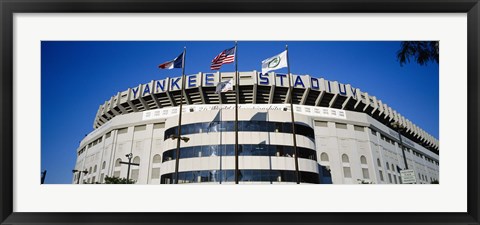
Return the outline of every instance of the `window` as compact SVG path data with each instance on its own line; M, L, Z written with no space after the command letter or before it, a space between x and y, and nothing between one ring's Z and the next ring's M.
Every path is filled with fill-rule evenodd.
M141 157L138 156L134 157L133 162L133 163L137 163L140 164L140 158Z
M351 172L350 167L343 167L344 175L345 178L351 178L352 176L351 177Z
M361 126L354 125L354 129L355 131L364 132L364 128L365 127Z
M161 156L159 154L155 154L157 155L154 155L153 159L153 163L161 163Z
M336 128L341 129L347 129L347 124L341 123L335 123L336 127Z
M160 177L160 168L152 168L151 180L152 179L159 179Z
M120 171L115 171L113 175L113 177L120 177Z
M392 162L391 166L391 170L395 172L395 166Z
M384 181L383 173L384 172L380 170L379 173L381 182L382 181Z
M391 174L389 173L388 172L389 183L393 183L392 180Z
M365 164L366 166L367 162L366 157L362 155L360 158L360 160L361 164Z
M347 155L345 154L343 154L342 157L342 162L345 163L349 163L349 159Z
M378 167L381 167L381 162L379 158L377 158L377 163Z
M321 161L329 161L329 157L328 157L327 153L324 152L322 153L320 159L321 157Z
M397 179L396 175L393 175L395 184L399 184L397 183Z
M386 168L387 170L391 167L389 167L389 164L390 163L386 162Z
M138 181L139 173L139 169L132 169L131 172L131 179L135 181Z
M368 168L362 168L362 172L364 180L365 179L370 179L369 174Z
M118 129L118 133L117 131L118 134L123 134L127 133L128 129L128 127L124 128Z
M91 168L90 166L89 171L88 173L91 174L92 172L92 166Z
M97 172L97 165L94 166L94 171L92 172Z
M324 121L315 121L315 126L320 127L328 127L328 122Z
M376 136L376 131L375 130L370 128L371 134L375 136Z
M105 160L102 164L102 169L105 169L106 165L106 164Z
M155 123L153 127L154 129L158 129L165 128L165 123Z
M146 130L146 125L143 125L139 126L135 126L134 129L135 132L139 131L143 131Z
M103 172L100 176L100 183L103 183L104 181L104 176Z
M115 162L115 167L119 167L122 165L120 164L121 160L119 157Z

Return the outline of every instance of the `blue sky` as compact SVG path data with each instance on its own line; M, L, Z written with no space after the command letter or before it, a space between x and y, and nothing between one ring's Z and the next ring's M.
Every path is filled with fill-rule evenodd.
M43 41L41 46L41 170L48 170L45 183L70 183L76 158L76 150L82 138L93 130L93 121L99 106L118 92L153 80L181 76L181 69L161 70L156 66L166 61L172 60L183 51L183 46L187 47L185 71L187 75L200 72L210 72L210 61L221 51L234 45L234 41L129 41L107 41L103 42L91 41ZM439 135L439 67L437 63L431 63L426 66L420 66L415 63L406 64L402 68L395 57L401 42L338 42L324 41L320 42L304 41L240 41L238 45L238 71L261 70L261 61L283 51L287 43L289 47L290 69L293 74L304 74L352 85L376 97L438 139ZM221 71L234 71L234 64L222 65ZM285 68L276 72L286 72Z

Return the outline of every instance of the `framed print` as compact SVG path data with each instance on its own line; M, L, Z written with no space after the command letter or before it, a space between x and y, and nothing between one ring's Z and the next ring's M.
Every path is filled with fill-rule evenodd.
M2 85L1 218L2 224L32 224L75 223L96 224L119 223L180 224L235 223L239 224L316 223L479 224L478 190L478 1L420 1L398 2L345 1L331 2L255 1L251 2L191 1L174 2L158 0L145 2L117 1L67 2L63 1L2 1Z

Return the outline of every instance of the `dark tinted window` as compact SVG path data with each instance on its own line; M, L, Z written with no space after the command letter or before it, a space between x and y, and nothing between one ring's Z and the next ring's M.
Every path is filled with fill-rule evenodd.
M277 170L239 170L239 181L244 182L296 182L295 171ZM178 183L187 183L210 182L234 182L235 178L235 170L225 170L221 171L217 170L205 170L203 171L194 171L180 172L178 173L179 181ZM320 182L320 178L319 174L308 172L299 172L301 183L313 183L317 184ZM174 172L169 174L165 174L161 176L161 183L174 183L175 176Z

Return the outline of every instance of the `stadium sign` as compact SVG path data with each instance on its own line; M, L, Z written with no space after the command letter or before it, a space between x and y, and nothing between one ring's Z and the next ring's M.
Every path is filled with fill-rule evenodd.
M322 78L317 78L306 75L292 75L292 83L295 88L309 89L319 91L334 92L334 91L343 96L351 96L353 99L357 99L357 89L347 84L337 83L339 82L325 80ZM146 84L142 84L136 87L130 89L131 95L134 99L157 93L163 93L169 91L181 90L182 78L180 77L174 77L172 78L168 78L161 80L156 80ZM197 73L199 74L187 75L186 80L185 88L188 89L202 87L214 87L221 81L220 77L221 73ZM255 77L253 77L257 84L263 86L267 86L288 87L288 78L287 74L275 73L266 73L264 74L257 72Z

